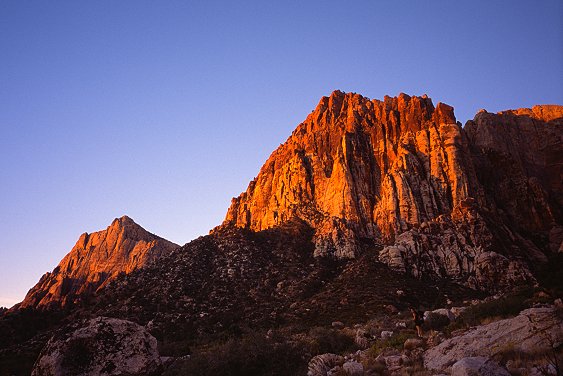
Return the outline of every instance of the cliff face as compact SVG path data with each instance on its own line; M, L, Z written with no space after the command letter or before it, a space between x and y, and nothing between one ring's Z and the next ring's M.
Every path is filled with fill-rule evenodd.
M563 106L546 105L548 106L535 106L531 109L519 109L493 114L482 111L476 115L474 120L468 122L465 128L472 145L474 156L473 160L478 172L479 180L487 193L489 201L488 205L496 208L504 221L513 224L518 230L530 234L548 234L550 249L555 252L562 251L563 229L561 225L563 221Z
M424 274L452 278L469 286L491 289L503 288L517 281L526 282L534 281L525 262L545 260L544 252L517 230L554 232L552 243L557 243L559 216L561 204L561 143L563 106L543 106L498 114L478 114L466 132L456 121L452 107L439 102L435 107L429 98L401 95L381 101L368 99L359 95L335 91L328 97L323 97L314 111L299 125L286 142L273 152L247 190L232 201L224 223L259 231L296 217L305 221L315 229L315 256L332 255L342 259L358 256L362 244L384 244L379 259L395 268L419 276ZM520 198L529 204L521 211L519 202L513 202L511 188L514 181L527 186ZM498 153L506 155L508 164L522 175L516 177L508 170L496 171L499 167L496 157ZM535 143L533 147L528 146L532 132ZM531 199L525 196L530 192L534 195ZM492 182L486 178L493 174Z
M289 139L272 154L245 193L233 200L224 222L257 230L268 228L295 216L305 220L317 229L317 254L334 254L340 257L355 257L355 243L360 238L380 239L389 242L398 234L416 225L450 211L470 196L481 198L472 166L466 138L456 121L451 107L440 103L435 107L429 98L410 97L403 94L396 98L385 97L384 101L370 100L359 95L334 91L331 96L322 98L317 107L293 133ZM343 238L352 243L341 243Z
M29 291L24 300L18 307L22 308L31 307L40 309L54 307L62 307L85 298L104 286L120 273L129 273L166 254L170 253L177 245L148 232L127 216L114 220L110 226L105 230L90 234L86 233L82 234L73 249L67 254L53 271L42 276L39 282Z

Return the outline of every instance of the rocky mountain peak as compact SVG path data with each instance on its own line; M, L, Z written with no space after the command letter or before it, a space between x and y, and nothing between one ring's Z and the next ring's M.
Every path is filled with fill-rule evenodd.
M355 93L346 93L337 90L320 100L316 107L281 146L272 153L246 191L232 200L223 225L232 225L259 231L276 226L293 218L300 218L314 229L315 255L354 258L361 252L362 244L386 245L380 257L383 262L416 275L428 274L454 278L475 288L484 283L488 289L519 281L530 281L531 275L522 259L534 262L545 260L544 252L517 233L513 229L550 231L559 220L552 214L557 212L560 182L549 181L559 175L556 164L544 164L561 151L561 126L554 123L563 114L562 106L539 106L493 114L481 111L465 130L457 123L453 107L440 102L435 106L428 96L412 96L402 93L395 97L385 96L383 100L372 100ZM527 202L521 209L535 216L535 227L520 224L507 216L510 186L518 176L529 174L531 164L535 164L533 176L526 189L538 197L532 207ZM481 146L499 150L507 155L508 161L519 173L511 177L493 169L495 158ZM492 277L485 272L491 263L512 268L510 277L491 283ZM496 177L500 193L485 188L489 176L482 176L485 170ZM534 146L527 145L528 138L521 136L534 131ZM539 168L543 164L551 172L542 175ZM506 202L494 202L506 192ZM552 152L546 151L547 142L556 149ZM553 193L542 194L544 187Z
M19 307L23 308L27 307L42 308L60 307L83 300L115 278L119 273L129 273L170 252L179 246L147 231L126 215L113 220L110 226L103 230L89 234L85 232L81 235L73 248L61 261L53 271L44 275L40 280L28 293Z
M471 190L479 197L478 189L471 184L473 170L464 168L468 154L466 142L450 106L440 103L435 108L430 98L401 94L396 97L385 97L383 101L369 99L358 94L335 91L328 97L323 97L315 109L283 145L274 151L246 192L234 200L224 222L259 230L271 227L294 216L305 220L318 230L318 254L332 253L340 257L354 257L357 248L355 244L358 238L389 240L398 232L447 212L469 195Z

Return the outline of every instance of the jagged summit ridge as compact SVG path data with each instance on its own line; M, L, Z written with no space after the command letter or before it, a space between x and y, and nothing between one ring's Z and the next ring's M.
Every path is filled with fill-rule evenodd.
M147 231L126 215L113 220L110 226L103 230L89 234L84 232L79 238L72 250L65 256L54 270L43 275L39 282L30 290L19 307L24 308L29 307L40 308L61 307L83 299L104 286L120 273L129 273L170 252L179 246Z

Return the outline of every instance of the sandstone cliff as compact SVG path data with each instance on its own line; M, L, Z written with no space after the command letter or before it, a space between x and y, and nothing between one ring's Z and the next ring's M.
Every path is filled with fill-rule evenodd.
M313 112L299 125L286 142L273 152L247 190L232 201L224 223L259 231L296 217L305 221L315 229L315 256L331 255L340 258L353 258L361 251L361 244L384 244L380 260L395 268L419 276L426 275L451 278L472 287L495 289L507 287L516 282L532 282L533 278L526 263L545 259L545 255L529 235L531 231L551 232L552 249L560 247L561 165L563 149L561 145L563 106L540 106L497 114L478 114L466 131L456 121L452 107L439 102L435 107L428 97L411 97L402 93L396 98L387 97L382 101L369 99L357 94L335 91L328 97L323 97ZM498 163L498 153L505 155L510 166L518 175ZM512 186L522 186L519 200L513 201ZM520 201L527 203L521 212ZM486 178L493 174L492 182Z
M474 120L467 123L465 129L471 142L474 156L473 160L478 172L478 178L487 193L489 201L488 206L497 208L504 221L512 224L519 230L529 234L548 233L551 251L562 251L563 231L561 225L563 221L563 106L546 105L548 106L535 106L531 109L519 109L494 114L481 111L475 116Z
M171 242L149 233L127 216L114 220L110 226L105 230L90 234L86 233L82 234L74 247L61 261L53 271L42 276L40 280L28 293L19 308L33 307L41 309L55 307L63 307L68 304L77 302L85 298L104 286L120 273L129 273L170 252L179 246Z
M451 107L440 103L435 107L429 98L410 97L404 94L396 98L385 97L384 101L370 100L357 94L346 94L336 90L328 97L322 98L316 109L297 128L289 139L273 153L244 193L232 201L225 222L261 231L294 216L302 218L318 229L317 254L333 253L342 257L353 257L356 251L355 242L360 238L380 239L386 241L416 225L450 211L470 196L482 197L472 167L466 138L455 118ZM352 243L339 244L345 237Z

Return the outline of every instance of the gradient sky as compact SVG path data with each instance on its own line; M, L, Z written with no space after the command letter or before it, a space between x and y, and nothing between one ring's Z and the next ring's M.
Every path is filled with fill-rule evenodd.
M22 299L43 273L52 270L83 233L105 229L114 218L126 214L150 231L182 245L221 223L231 198L244 190L268 156L315 107L321 97L336 89L357 92L374 99L403 92L414 95L425 94L454 106L458 120L465 122L482 108L492 111L550 103L563 104L563 10L560 1L280 1L0 1L0 305L9 306Z

